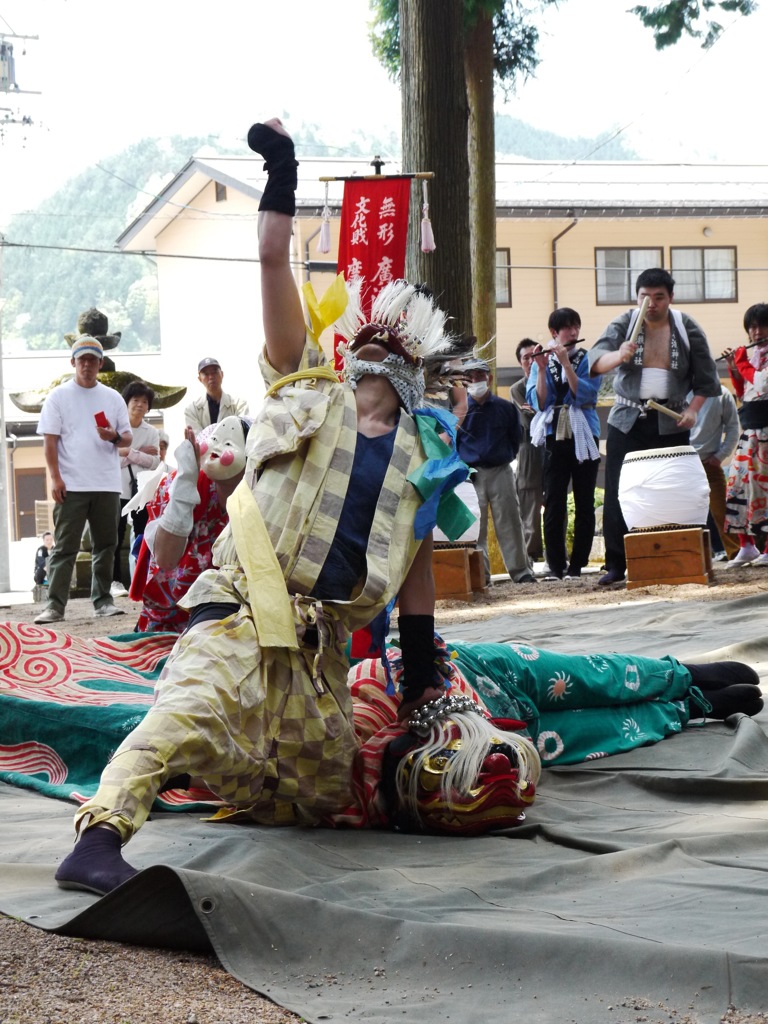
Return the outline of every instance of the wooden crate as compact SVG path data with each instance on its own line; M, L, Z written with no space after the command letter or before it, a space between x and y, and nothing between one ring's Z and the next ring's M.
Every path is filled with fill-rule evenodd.
M656 585L708 584L713 578L709 531L701 527L676 530L656 530L626 534L624 539L627 564L627 589Z
M474 591L485 590L485 571L482 552L467 546L441 547L436 546L433 552L433 569L437 599L455 599L472 601Z
M482 551L477 549L469 549L469 556L470 577L472 592L486 590L485 564Z

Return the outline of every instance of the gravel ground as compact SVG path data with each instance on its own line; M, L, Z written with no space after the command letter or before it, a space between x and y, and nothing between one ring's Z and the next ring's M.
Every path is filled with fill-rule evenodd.
M51 935L16 920L0 916L0 1024L293 1024L301 1019L264 999L230 976L213 957Z
M53 936L10 918L0 916L0 1024L158 1024L287 1024L301 1019L260 997L228 975L214 957ZM498 581L471 602L439 601L436 619L438 628L446 632L451 624L509 613L523 613L651 600L696 601L733 600L768 592L768 569L750 568L729 569L716 564L714 586L658 586L631 590L598 588L596 572L573 581L540 582L535 586ZM131 631L138 607L125 598L120 603L127 615L108 620L94 619L89 600L71 600L62 629L80 637L93 637ZM688 1008L657 1005L629 995L610 1012L613 1024L640 1022L651 1024L699 1024ZM42 606L19 604L0 609L4 620L30 623ZM766 1024L768 1015L731 1008L720 1024ZM98 989L87 983L98 970ZM163 978L162 991L157 984L158 976Z

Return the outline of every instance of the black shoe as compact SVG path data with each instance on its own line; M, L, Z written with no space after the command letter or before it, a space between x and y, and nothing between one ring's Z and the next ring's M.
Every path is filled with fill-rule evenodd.
M609 586L624 582L625 573L617 570L608 570L598 581L598 586Z
M519 584L536 584L537 582L533 574L531 573L527 573L523 575L523 576L513 582Z
M565 574L565 578L575 579L581 577L581 569L574 567L569 567Z

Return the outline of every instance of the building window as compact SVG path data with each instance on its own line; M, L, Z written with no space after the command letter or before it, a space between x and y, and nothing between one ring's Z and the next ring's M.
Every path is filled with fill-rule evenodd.
M510 248L498 248L495 253L496 261L496 307L511 307L512 303L511 294Z
M635 249L613 248L595 249L596 283L596 301L598 305L613 304L634 304L636 296L635 284L638 274L646 269L664 266L662 248L639 248Z
M226 186L216 180L215 185L215 202L222 202L227 200L227 193Z
M736 247L711 247L679 248L671 247L671 272L675 282L674 296L676 303L737 302L736 259Z

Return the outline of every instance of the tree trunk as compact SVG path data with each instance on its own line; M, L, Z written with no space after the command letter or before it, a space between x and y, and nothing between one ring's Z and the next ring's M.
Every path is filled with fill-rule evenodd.
M408 171L434 171L435 177L429 184L430 215L435 236L436 250L428 255L420 252L421 186L413 189L406 273L409 280L426 284L434 291L437 303L453 318L448 327L455 333L472 333L472 296L469 232L469 173L466 141L468 115L463 62L463 0L400 0L401 77L403 142L403 170Z
M494 118L493 43L493 19L479 7L477 21L465 41L464 63L469 112L468 145L469 180L469 214L472 284L472 322L482 356L491 363L496 384L496 261L495 138Z

